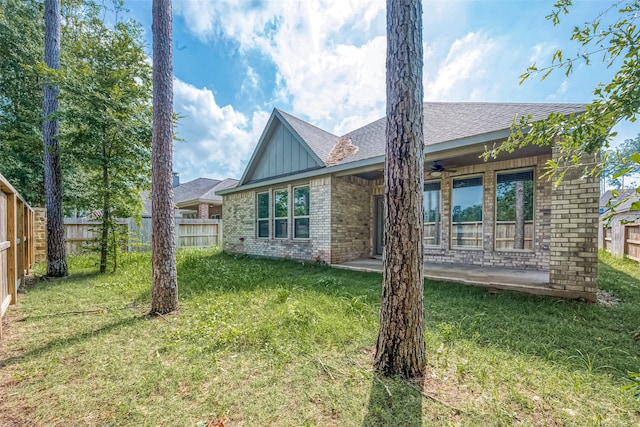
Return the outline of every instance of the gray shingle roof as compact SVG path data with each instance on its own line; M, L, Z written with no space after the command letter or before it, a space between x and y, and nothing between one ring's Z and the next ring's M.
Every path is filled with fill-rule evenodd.
M425 102L424 107L424 129L425 145L429 146L448 141L509 129L515 118L531 115L533 121L544 119L551 113L571 114L584 111L584 104L546 103L475 103L453 102ZM358 152L338 163L346 163L384 155L385 149L385 134L386 118L382 118L362 127L343 136L351 139L353 144L359 147Z
M282 111L283 110L276 109L288 123L292 127L315 154L325 163L333 147L338 140L338 136L337 136L319 128L307 122Z
M174 188L174 203L178 204L184 202L200 199L210 190L220 183L220 180L205 178L197 178L197 179L181 184Z
M238 185L239 181L235 179L228 178L221 181L214 187L208 191L200 198L206 200L214 201L222 203L222 196L217 195L216 192L219 191L236 187Z
M228 178L221 181L207 178L199 178L182 184L174 188L174 203L176 204L198 200L203 200L213 202L218 202L222 203L222 197L215 194L218 191L233 188L238 185L239 181L235 179ZM152 204L149 192L144 190L141 195L143 206L142 217L151 217Z
M637 194L635 189L623 189L618 191L618 195L613 198L612 190L608 190L600 196L600 207L606 211L609 210L607 204L611 199L611 203L614 207L616 212L620 213L625 212L629 212L633 203L640 200L640 196ZM640 212L638 212L639 216Z

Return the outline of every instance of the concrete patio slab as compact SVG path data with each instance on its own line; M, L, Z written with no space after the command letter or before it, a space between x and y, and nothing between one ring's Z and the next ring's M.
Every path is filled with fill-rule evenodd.
M425 263L424 271L425 279L459 283L496 289L510 290L529 293L556 296L563 296L563 293L551 288L549 284L549 271L523 270L499 267L491 267L463 264L433 264ZM359 259L339 264L332 264L332 267L360 271L382 273L382 259Z

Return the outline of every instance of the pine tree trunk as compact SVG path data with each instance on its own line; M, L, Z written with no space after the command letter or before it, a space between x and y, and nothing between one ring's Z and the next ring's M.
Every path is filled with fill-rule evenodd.
M102 219L100 243L100 272L101 274L106 272L109 238L109 229L111 225L110 208L110 203L109 180L108 169L106 163L104 142L102 146L103 158L102 157L103 165L103 176L102 180L103 190L103 200Z
M62 204L62 185L59 144L57 139L59 127L57 118L49 117L58 111L58 89L56 85L44 84L43 121L44 169L47 220L47 276L54 277L62 277L68 274L66 258ZM60 0L45 0L45 46L44 59L47 66L52 69L58 69L60 61L60 43L61 33Z
M515 192L515 226L514 249L524 249L525 237L525 190L524 181L516 181Z
M178 309L178 296L176 262L175 230L172 183L172 142L173 110L172 29L171 0L153 0L152 9L153 19L152 29L153 33L153 126L152 149L152 227L153 273L151 314L164 314Z
M424 173L422 68L423 64L422 41L422 8L420 0L387 0L387 113L385 175L385 218L383 290L379 333L374 364L376 370L383 375L398 375L408 378L423 376L425 367L424 316L423 299L423 193Z

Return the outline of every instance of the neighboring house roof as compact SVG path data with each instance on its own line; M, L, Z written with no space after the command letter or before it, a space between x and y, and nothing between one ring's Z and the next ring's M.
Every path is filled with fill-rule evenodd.
M373 162L383 162L386 138L386 118L379 119L360 128L339 136L332 134L278 109L274 109L240 182L242 184L256 183L272 178L300 174L318 174L328 167L338 168L342 170ZM511 132L511 125L524 117L530 117L531 122L547 118L552 112L566 115L584 112L584 104L552 103L507 103L425 102L424 107L424 127L425 149L427 153L447 149L485 143L506 138ZM297 150L309 150L318 161L316 165L305 162L306 168L288 168L268 167L264 156L273 156L274 149L270 151L270 144L274 144L273 135L279 123L282 123L289 131L298 144ZM264 173L272 170L271 174Z
M608 190L600 196L600 215L604 214L610 211L612 206L616 214L629 213L635 217L640 216L640 211L634 210L632 212L631 208L634 203L640 202L640 194L636 193L636 189L624 189L622 190L618 190L618 194L614 197L612 193L615 190Z
M174 188L174 204L179 205L188 202L196 201L200 199L209 191L220 183L220 180L205 178L198 178L191 181L183 183Z
M204 200L222 203L222 196L215 194L218 191L234 188L239 184L239 180L228 178L219 183L204 194L200 199L204 201Z
M199 178L182 184L174 188L174 203L178 208L188 206L199 203L207 203L222 204L222 197L215 194L218 191L234 188L238 184L239 180L228 178L223 180L219 180L206 178ZM148 191L141 193L143 205L143 217L151 215L152 206ZM179 208L177 212L182 212Z

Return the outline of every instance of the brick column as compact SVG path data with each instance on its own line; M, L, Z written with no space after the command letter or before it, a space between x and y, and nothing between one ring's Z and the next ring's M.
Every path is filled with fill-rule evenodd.
M47 232L46 227L47 221L45 208L34 208L34 263L44 261L46 260L47 242Z
M198 206L198 211L197 218L200 219L209 219L209 205L205 203L200 203Z
M581 297L591 301L596 301L597 297L598 238L599 198L600 178L589 176L581 179L581 170L574 169L567 171L563 180L560 185L552 188L551 199L550 286L554 289L565 290L568 297ZM555 149L553 158L557 158Z

